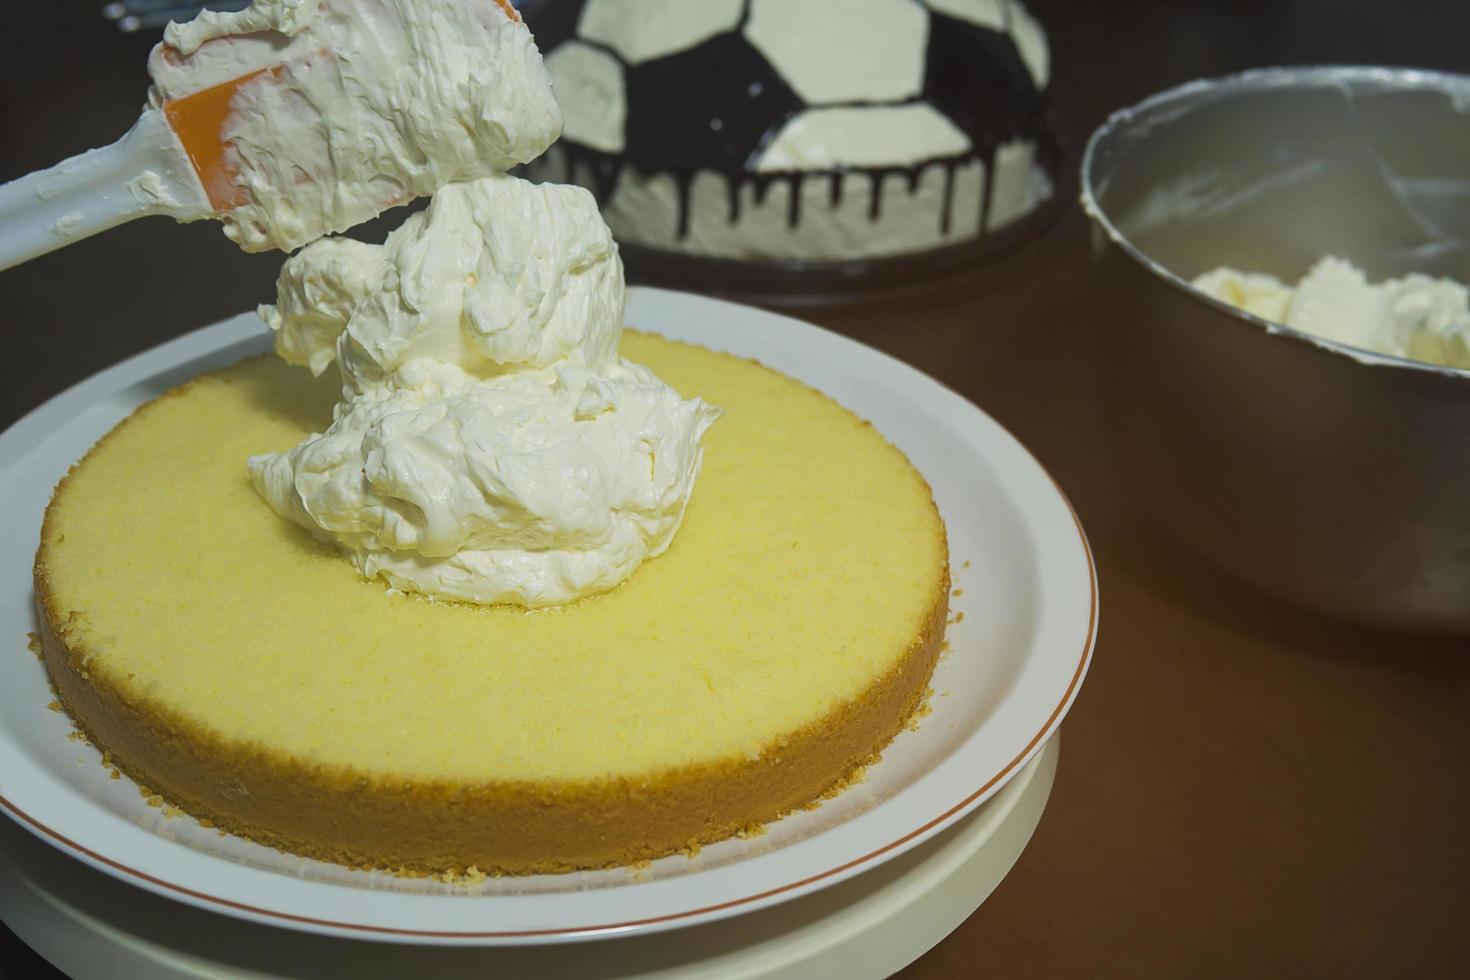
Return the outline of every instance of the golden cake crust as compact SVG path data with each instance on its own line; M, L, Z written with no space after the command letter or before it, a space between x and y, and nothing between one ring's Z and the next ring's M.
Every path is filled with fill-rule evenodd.
M142 406L103 440L62 480L47 511L34 571L43 658L59 699L86 736L123 772L177 806L230 832L293 852L347 865L432 874L478 871L537 873L635 863L724 838L805 805L846 783L913 719L924 699L943 638L950 589L947 562L917 633L883 676L815 721L766 745L756 756L671 767L661 772L582 780L483 780L411 779L302 760L264 745L234 741L201 727L133 685L86 645L81 614L66 608L52 587L47 545L65 535L53 522L72 477L124 427L146 417L162 400L188 392L197 379Z
M842 786L907 724L922 703L942 639L947 603L939 596L924 631L894 671L859 698L751 760L677 769L650 780L558 783L494 782L470 786L445 782L392 783L225 742L88 666L86 650L68 646L46 590L44 567L37 566L43 656L60 701L90 741L109 752L110 761L139 784L160 792L169 802L232 833L293 852L337 863L415 873L460 873L471 867L508 873L550 872L628 864L713 842L778 817Z

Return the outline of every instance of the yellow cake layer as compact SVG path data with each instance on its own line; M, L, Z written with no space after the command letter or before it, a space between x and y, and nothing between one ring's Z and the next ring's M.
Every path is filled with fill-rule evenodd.
M243 758L322 786L450 787L544 786L547 806L620 785L654 785L681 772L709 779L778 756L781 743L807 744L861 716L863 729L817 762L844 770L809 774L827 786L880 746L856 741L892 735L925 686L942 627L948 578L944 531L924 480L876 431L820 394L755 363L629 331L622 349L687 396L701 396L725 411L706 437L704 464L682 527L669 550L610 593L542 613L428 601L364 579L345 557L274 514L255 494L244 471L247 455L287 448L327 423L337 384L265 357L198 380L147 405L110 434L63 482L49 510L37 566L49 665L66 704L130 773L230 823L187 773L153 773L143 757L164 743L173 754L151 766L190 769L176 758L202 745L200 768ZM260 826L241 820L252 836L344 860L431 866L458 856L303 844L306 829ZM587 858L506 861L506 869L577 866ZM862 699L883 700L891 718L867 719Z

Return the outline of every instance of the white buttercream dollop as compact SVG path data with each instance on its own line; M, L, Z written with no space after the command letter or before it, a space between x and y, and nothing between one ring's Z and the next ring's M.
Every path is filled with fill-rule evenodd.
M1364 272L1346 260L1325 256L1294 288L1271 275L1240 272L1223 266L1195 278L1191 285L1207 294L1273 322L1368 351L1451 367L1470 368L1470 290L1456 281L1416 274L1371 284Z
M380 246L325 238L289 259L278 282L278 303L261 309L283 358L319 373L337 359L345 386L331 426L288 452L253 457L248 468L258 490L277 512L343 547L367 576L380 576L395 587L458 600L543 607L610 589L628 577L643 560L665 551L680 523L702 459L700 439L719 412L699 399L685 400L646 369L617 357L625 290L616 246L586 190L501 176L442 187L424 212L413 215Z
M561 116L532 37L521 21L494 0L260 0L236 13L206 13L186 24L171 24L148 66L155 86L150 98L156 105L259 71L236 91L223 126L227 160L251 201L222 215L227 235L248 252L274 247L290 250L332 232L345 231L396 204L435 192L441 185L501 173L540 154L560 134Z

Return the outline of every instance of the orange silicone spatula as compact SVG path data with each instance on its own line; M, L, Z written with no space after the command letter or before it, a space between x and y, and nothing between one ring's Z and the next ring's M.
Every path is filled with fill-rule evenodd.
M284 65L259 69L217 85L145 109L134 127L116 143L80 154L53 167L0 185L0 270L9 267L133 219L149 215L164 215L187 222L225 213L250 202L249 193L233 171L223 130L234 98L245 85L270 84ZM491 0L513 20L520 20L508 0ZM227 36L206 43L227 45L232 39ZM351 52L323 52L336 57L351 58Z
M220 132L238 88L257 80L266 71L257 71L156 107L146 108L133 128L118 141L0 186L0 268L6 268L133 219L161 213L181 221L193 221L230 210L249 201L248 193L235 181Z
M249 202L249 194L239 183L227 159L223 130L232 100L239 88L276 69L261 70L165 103L162 108L165 119L184 152L213 211L224 212Z

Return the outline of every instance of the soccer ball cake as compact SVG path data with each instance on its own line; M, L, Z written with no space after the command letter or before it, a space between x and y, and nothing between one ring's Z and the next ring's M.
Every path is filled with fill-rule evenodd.
M898 256L974 241L1016 222L1050 196L1056 149L1044 116L1050 56L1042 27L1017 0L543 0L526 11L566 117L563 139L529 168L533 179L579 182L594 192L616 237L625 245L700 257L830 263Z

